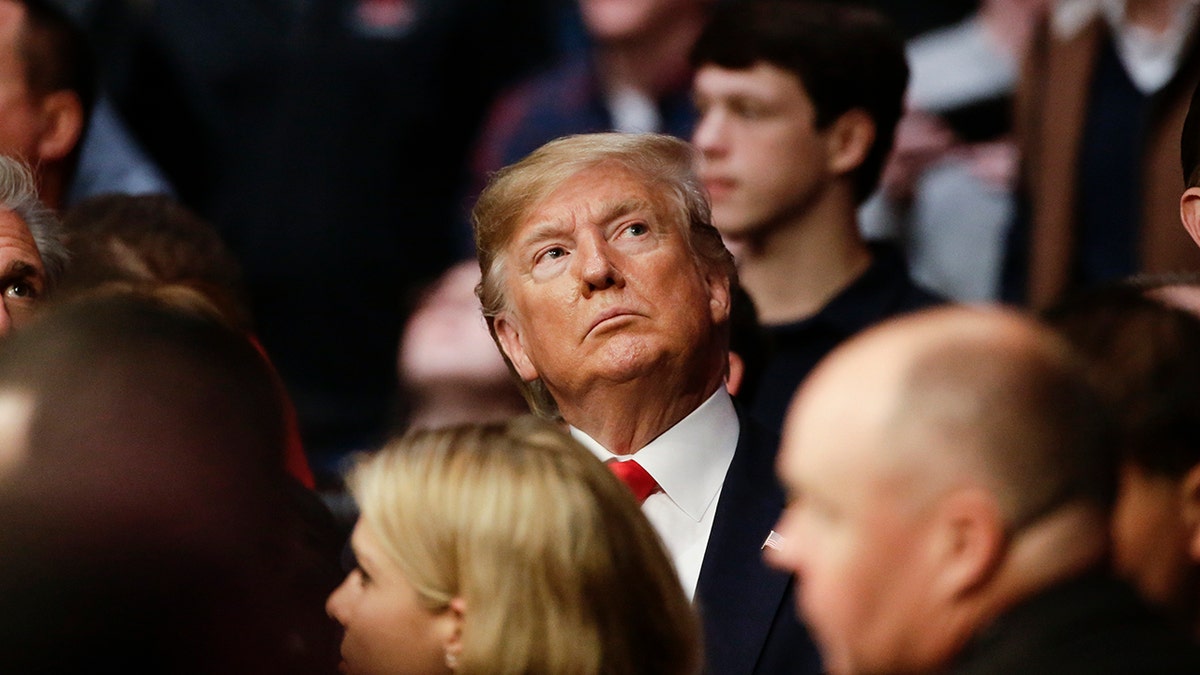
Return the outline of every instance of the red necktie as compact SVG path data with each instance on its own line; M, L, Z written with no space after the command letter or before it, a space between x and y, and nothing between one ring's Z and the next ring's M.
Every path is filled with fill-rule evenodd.
M611 460L606 463L611 471L623 482L627 485L639 503L643 502L652 494L661 490L655 479L639 464L633 460L623 461Z

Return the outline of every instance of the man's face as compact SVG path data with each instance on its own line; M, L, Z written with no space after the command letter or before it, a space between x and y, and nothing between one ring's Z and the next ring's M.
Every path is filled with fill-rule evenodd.
M580 11L589 36L598 43L616 43L646 39L664 26L669 26L675 21L680 13L694 14L705 0L580 0Z
M698 170L711 197L714 224L728 242L750 237L804 214L831 179L829 140L826 133L816 130L816 110L796 76L780 68L761 62L746 70L725 69L711 64L700 68L694 79L694 96L700 117L692 141L700 152Z
M18 50L20 33L25 17L25 9L19 4L6 0L0 0L0 153L21 158L30 163L35 163L40 159L38 144L44 122L41 110L41 98L31 91L27 80L24 60Z
M584 170L567 180L520 221L502 254L507 309L495 318L495 329L518 374L527 382L540 377L561 404L595 387L628 382L663 374L695 373L695 378L719 378L725 362L724 344L716 327L727 320L729 308L729 279L699 270L679 225L682 215L665 197L623 168L601 165Z
M908 653L924 619L921 600L929 588L928 562L922 558L929 524L924 511L905 498L913 486L896 471L883 469L888 448L880 433L863 430L862 421L847 413L863 396L849 387L807 394L789 414L777 467L790 501L775 530L784 538L780 549L767 551L768 563L796 574L797 607L807 622L830 673L903 672L913 658Z
M1118 498L1113 513L1113 558L1116 571L1135 585L1144 597L1157 604L1175 610L1193 608L1196 602L1198 560L1191 556L1193 529L1186 522L1185 513L1184 488L1180 481L1166 476L1160 476L1129 463L1123 467Z
M5 335L13 329L22 327L30 321L35 309L46 289L46 280L43 264L32 235L22 219L11 211L0 211L0 301L0 335Z

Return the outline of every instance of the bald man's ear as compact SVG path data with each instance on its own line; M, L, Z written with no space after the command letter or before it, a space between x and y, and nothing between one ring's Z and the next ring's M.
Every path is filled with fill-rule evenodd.
M1200 246L1200 187L1191 187L1183 192L1180 203L1180 216L1184 227L1195 242Z
M1185 474L1180 486L1180 501L1182 512L1182 521L1188 532L1188 551L1191 558L1195 563L1200 563L1200 464L1196 464Z
M842 175L852 172L862 164L872 147L876 137L876 127L874 121L866 111L856 108L843 113L824 133L827 145L828 170L835 175Z
M530 382L539 378L539 374L529 358L524 345L520 321L506 313L501 313L495 317L493 323L497 338L502 350L512 363L514 368L523 381Z
M68 90L60 90L44 96L40 102L41 126L37 147L38 162L53 162L60 161L67 157L80 141L85 125L83 106L77 94Z
M950 601L966 596L982 586L992 577L1002 560L1005 546L1005 529L1003 516L993 496L982 488L965 488L956 491L944 498L939 508L935 564L939 570L934 590L939 597Z

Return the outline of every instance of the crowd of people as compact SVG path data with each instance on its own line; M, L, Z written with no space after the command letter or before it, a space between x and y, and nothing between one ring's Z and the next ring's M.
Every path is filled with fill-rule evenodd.
M1200 673L1200 3L1195 0L1031 0L921 3L778 0L326 0L242 3L124 0L0 0L0 600L0 672L60 674L115 670L160 673L718 675L917 673Z

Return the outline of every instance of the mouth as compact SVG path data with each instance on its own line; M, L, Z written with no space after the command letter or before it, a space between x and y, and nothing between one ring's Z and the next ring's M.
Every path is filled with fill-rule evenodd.
M736 184L733 179L714 176L702 177L702 182L711 199L715 200L724 197L734 190Z
M588 336L600 330L604 330L610 325L621 320L631 318L639 315L632 310L625 308L612 308L600 313L593 321L587 332Z

